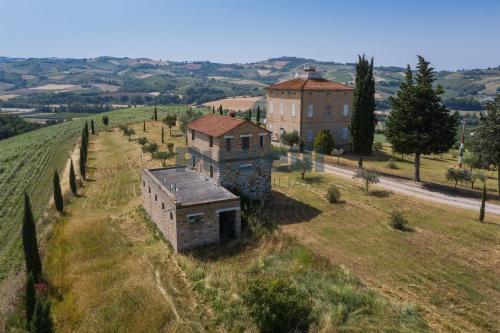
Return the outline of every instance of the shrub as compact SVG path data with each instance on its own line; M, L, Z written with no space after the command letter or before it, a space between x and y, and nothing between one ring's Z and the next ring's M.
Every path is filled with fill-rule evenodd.
M147 144L148 143L148 139L145 137L140 137L142 138L138 138L138 140L137 140L139 144L143 146Z
M374 142L373 145L373 150L382 150L383 146L381 142Z
M329 131L330 130L322 129L314 139L314 150L319 153L324 154L330 154L335 146L334 140L332 136Z
M247 290L243 293L243 300L256 324L259 328L261 332L290 332L305 331L309 328L311 308L310 302L292 285L287 281L280 279L260 279L249 281Z
M391 159L387 164L387 168L392 169L399 169L399 168L396 163L394 159Z
M374 184L379 182L378 172L377 174L375 171L371 171L363 169L357 169L354 175L353 174L353 179L361 179L363 182L364 180L366 192L370 191L369 190L369 184Z
M407 229L407 221L403 214L399 212L396 212L392 214L390 218L390 226L394 229L401 231L406 231Z
M167 144L168 151L171 153L173 153L174 149L174 143L170 142Z
M329 187L327 191L326 198L329 203L336 203L340 200L341 196L341 192L340 191L336 185L333 185Z

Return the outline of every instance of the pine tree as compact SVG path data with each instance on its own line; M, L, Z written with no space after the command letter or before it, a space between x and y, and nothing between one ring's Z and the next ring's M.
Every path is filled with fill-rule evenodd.
M38 250L37 237L36 226L32 211L29 197L26 192L24 195L24 212L22 230L22 238L24 254L27 272L32 274L35 282L40 282L42 279L42 269L41 262Z
M70 187L73 194L73 195L77 195L77 190L76 177L74 169L73 161L71 159L70 163L69 182Z
M218 109L219 111L219 115L223 115L223 109L221 104Z
M80 148L80 151L79 166L81 178L84 180L86 179L86 169L85 162L84 149L82 145Z
M260 120L261 112L259 104L257 107L256 116L256 122L259 126L260 123Z
M161 142L164 143L164 128L162 125L161 130Z
M420 159L422 154L439 154L447 151L454 145L458 124L458 118L457 113L453 114L441 103L441 96L444 92L441 86L433 87L434 78L434 70L424 58L418 56L418 72L414 80L410 66L407 67L405 79L395 97L388 98L392 108L385 124L385 133L388 140L393 145L393 150L403 154L415 154L415 181L420 182Z
M26 318L28 327L30 323L35 310L36 302L36 292L34 279L32 273L28 273L27 276L26 284L25 305Z
M483 187L483 189L481 199L481 204L480 208L479 221L482 223L484 220L485 216L485 212L486 194L486 180L484 180Z
M356 84L354 92L353 111L351 122L349 127L350 131L350 145L352 152L359 156L358 167L362 169L363 155L370 155L372 151L375 127L375 82L373 74L373 57L370 62L364 56L358 56L359 60L356 66Z
M91 131L92 135L96 135L95 134L94 122L92 118L91 121Z
M57 169L54 174L53 182L54 200L55 206L57 210L58 211L62 213L64 210L64 205L63 198L60 185L60 181L58 171L57 173Z
M30 325L30 333L50 333L54 332L52 319L50 315L50 305L48 302L44 302L39 298L37 298L35 309Z
M157 110L157 108L155 105L154 112L154 118L153 116L155 122L156 121L158 120Z
M146 132L146 124L144 120L143 125L143 132Z

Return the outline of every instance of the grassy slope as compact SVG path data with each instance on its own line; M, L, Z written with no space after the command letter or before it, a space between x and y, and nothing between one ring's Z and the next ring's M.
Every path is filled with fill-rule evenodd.
M347 332L358 332L369 327L373 332L400 331L413 332L426 330L426 326L413 308L396 306L360 285L356 278L331 265L294 241L277 236L255 243L249 243L219 251L205 250L189 255L172 254L170 247L157 236L157 232L140 210L140 192L139 170L144 165L158 165L158 162L150 162L148 156L142 163L139 147L135 142L129 142L116 131L111 133L102 133L92 139L90 150L91 181L87 182L82 197L74 200L67 208L67 214L56 223L48 244L49 251L45 262L46 272L53 289L54 314L57 329L62 332L94 331L105 332L124 331L216 331L218 327L229 331L256 330L240 298L246 279L272 276L288 278L313 299L313 309L316 320L312 330L331 330L336 326ZM160 127L147 123L148 131L144 135L141 124L135 126L136 133L158 143L160 136ZM176 146L182 144L182 137L173 137Z
M385 174L397 176L408 180L412 180L414 176L414 172L413 155L409 156L405 155L403 160L400 155L392 155L389 145L384 145L383 151L376 151L370 156L365 156L363 163L364 167L370 169L374 169L378 172ZM454 185L446 180L446 171L448 167L457 165L457 158L450 153L441 155L424 155L421 159L421 171L420 169L421 180L426 183L433 183L443 185L443 189L453 190ZM497 178L496 171L488 171L484 173L488 176L487 187L488 192L493 200L498 204L498 200L494 196L498 196ZM479 179L475 185L475 189L471 190L470 184L458 184L457 188L461 189L463 194L479 198L482 184ZM340 164L352 167L357 167L358 157L353 155L344 155L340 157ZM337 163L337 156L327 156L326 160L334 164ZM394 158L397 169L393 169L388 166L388 161ZM378 139L376 135L375 141L383 142Z
M81 131L85 120L89 117L76 120L52 126L0 141L0 278L0 282L11 269L19 267L22 260L20 236L22 212L22 194L25 190L30 194L36 217L40 217L50 199L52 188L52 177L55 169L61 170L68 157L69 153ZM111 125L151 118L152 114L152 108L135 108L114 111L106 113L110 118ZM97 129L103 128L100 119L104 114L93 115ZM180 110L184 107L168 107L169 110ZM161 110L168 110L164 106Z
M307 247L326 257L334 264L344 265L370 287L376 289L395 301L413 302L423 308L426 318L435 330L450 332L493 331L500 326L500 291L498 287L498 245L500 241L499 217L487 216L488 224L477 224L477 213L417 200L374 188L372 194L364 194L359 185L347 180L317 174L310 177L319 187L314 188L294 187L284 187L277 189L292 199L283 196L283 201L269 207L269 212L277 219L290 222L283 228ZM394 210L402 211L407 217L414 232L403 233L391 229L387 223L389 216ZM330 206L323 198L327 184L336 183L341 189L345 203ZM297 174L274 173L275 178L281 178L281 184L288 184L288 176L294 184Z

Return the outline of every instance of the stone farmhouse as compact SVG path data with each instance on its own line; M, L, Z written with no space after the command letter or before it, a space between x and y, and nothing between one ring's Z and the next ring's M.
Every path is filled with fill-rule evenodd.
M354 88L322 78L313 66L309 66L296 78L265 87L267 104L266 113L266 128L272 133L272 141L279 142L282 133L297 131L308 149L312 148L314 139L320 130L325 129L329 130L338 146L347 149L349 134L348 126L351 118Z
M188 124L188 149L190 156L189 165L170 168L144 169L142 173L142 193L143 205L147 213L176 251L181 251L208 244L222 244L240 235L241 229L240 198L230 191L243 194L253 199L263 199L270 195L271 185L270 132L245 120L209 114Z

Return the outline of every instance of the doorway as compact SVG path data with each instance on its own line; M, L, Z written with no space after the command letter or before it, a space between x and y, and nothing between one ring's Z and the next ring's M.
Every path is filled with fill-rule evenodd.
M236 237L236 210L230 210L232 211L219 212L219 221L220 243L225 244Z

